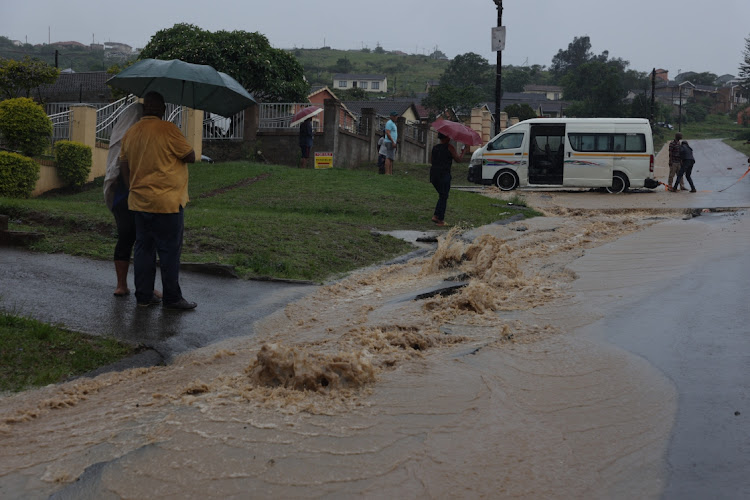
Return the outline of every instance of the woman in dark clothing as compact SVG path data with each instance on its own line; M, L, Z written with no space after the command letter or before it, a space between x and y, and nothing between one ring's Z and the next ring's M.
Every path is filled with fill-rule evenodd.
M689 146L687 141L683 141L680 149L681 167L677 175L677 178L671 192L677 192L677 188L684 174L691 188L690 192L695 194L696 190L691 177L692 169L695 162L692 148Z
M430 181L433 185L438 193L439 197L432 219L438 226L445 226L444 219L451 182L451 168L453 160L460 163L467 146L463 147L459 156L454 147L450 143L450 139L442 133L438 133L438 138L441 142L434 146L431 152L431 156Z

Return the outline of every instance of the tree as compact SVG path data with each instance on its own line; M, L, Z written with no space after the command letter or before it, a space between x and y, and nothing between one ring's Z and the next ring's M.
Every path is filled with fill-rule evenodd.
M604 51L601 55L595 56L591 51L591 45L589 36L574 37L574 40L568 46L567 50L560 49L557 54L553 57L550 71L555 79L559 81L567 74L584 64L591 61L595 61L606 62L608 58L608 51Z
M432 118L448 109L451 109L459 113L467 113L482 101L482 94L477 88L469 86L463 87L458 87L441 83L440 85L429 89L428 96L422 100L422 105L426 107L430 112Z
M562 80L563 90L566 100L578 101L566 111L569 115L581 117L612 117L623 116L625 112L624 99L627 93L623 85L622 71L619 64L612 64L599 61L591 61L584 64L567 74Z
M503 91L512 92L523 92L525 86L531 82L531 75L527 68L505 68L502 75L502 87Z
M33 59L26 55L23 60L19 61L11 59L0 58L0 98L7 99L18 97L29 97L32 89L44 84L51 84L55 82L59 75L59 70L37 59Z
M487 60L475 53L470 52L462 55L458 55L453 59L445 70L440 80L441 86L448 85L457 88L473 87L482 95L481 99L488 100L494 99L495 79L494 68L490 66Z
M521 104L514 104L507 106L502 110L507 113L508 117L517 117L521 121L538 117L532 107L525 103Z
M740 63L739 70L739 75L740 82L742 86L746 92L750 92L750 36L745 39L745 49L743 52L743 62Z
M710 72L703 72L699 73L693 72L684 72L677 76L674 80L680 83L687 81L697 85L706 85L710 86L715 85L716 81L719 77L715 74Z
M177 59L192 63L210 65L219 71L225 72L234 78L257 99L262 101L293 102L305 100L310 86L304 79L303 69L292 53L272 48L267 38L258 32L232 31L218 31L213 33L190 24L181 23L157 32L141 52L140 58L153 58L166 60Z
M431 53L429 57L432 59L447 59L447 56L441 51L436 49L436 50Z
M354 67L353 63L347 58L339 58L336 62L336 64L332 67L332 71L336 73L351 73Z
M385 52L385 51L382 46L378 42L375 49L374 48L374 53L379 54L384 54Z
M0 102L0 133L7 149L18 152L26 156L35 156L41 154L49 147L52 131L52 123L42 107L29 98L21 97L10 99Z

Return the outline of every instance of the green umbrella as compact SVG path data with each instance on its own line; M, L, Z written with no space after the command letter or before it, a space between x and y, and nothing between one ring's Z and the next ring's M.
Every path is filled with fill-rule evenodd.
M142 97L147 93L153 91L160 93L164 98L165 102L202 110L228 117L248 107L256 102L248 92L235 80L227 74L217 71L209 65L193 64L178 60L170 60L144 59L127 68L106 82L112 86Z

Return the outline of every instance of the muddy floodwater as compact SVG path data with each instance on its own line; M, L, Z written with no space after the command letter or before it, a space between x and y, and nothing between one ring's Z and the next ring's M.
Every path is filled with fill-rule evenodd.
M663 458L677 403L671 383L641 358L579 331L607 314L613 303L583 304L574 286L581 272L570 266L590 250L681 214L668 212L582 213L558 209L545 217L472 230L457 228L442 236L433 252L403 263L361 271L325 287L262 321L252 338L232 339L181 356L169 365L107 374L0 398L0 495L4 498L99 498L397 497L656 498L664 486Z

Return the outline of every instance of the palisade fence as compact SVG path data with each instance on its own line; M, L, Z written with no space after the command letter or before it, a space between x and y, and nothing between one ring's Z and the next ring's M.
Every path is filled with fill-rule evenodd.
M242 140L244 128L244 111L227 118L209 113L204 113L203 130L203 140L229 139ZM100 143L108 143L115 123L127 107L137 101L138 97L130 95L112 103L92 103L87 105L97 107L96 132L96 141ZM51 147L59 140L68 140L70 136L70 107L85 103L49 103L45 105L45 111L53 124L53 132L51 138ZM172 122L178 127L182 127L182 106L166 103L165 120Z
M259 130L275 130L289 128L295 128L290 126L293 117L296 112L313 105L309 103L258 103L259 113ZM320 133L323 130L322 113L313 118L313 130Z
M114 125L117 119L125 110L129 106L135 102L137 98L132 94L115 102L97 109L96 118L96 122L95 137L97 142L108 143L111 136Z
M224 117L220 115L205 112L203 122L203 140L242 140L243 138L245 119L245 112L243 111L229 117Z

